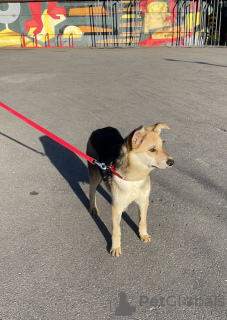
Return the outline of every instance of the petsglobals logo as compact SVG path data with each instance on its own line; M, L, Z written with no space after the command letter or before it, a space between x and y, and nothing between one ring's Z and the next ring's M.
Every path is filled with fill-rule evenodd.
M225 303L224 296L205 296L203 297L197 296L169 295L171 296L163 297L165 296L154 297L150 299L148 296L140 296L140 301L139 303L140 307L164 307L179 307L183 306L190 307L194 306L195 307L224 307Z
M223 295L205 296L187 295L183 295L173 294L164 296L164 295L150 297L147 295L140 295L137 297L122 290L119 292L112 295L109 300L109 309L110 315L108 319L125 319L129 320L134 319L146 320L152 316L157 308L189 308L190 310L193 308L217 308L222 308L227 305L225 297Z

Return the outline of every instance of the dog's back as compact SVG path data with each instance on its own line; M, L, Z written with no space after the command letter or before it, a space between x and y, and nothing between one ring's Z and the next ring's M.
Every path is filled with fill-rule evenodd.
M121 135L118 130L112 127L106 127L101 129L100 129L93 131L93 132L90 137L88 144L88 149L87 147L88 154L94 157L98 157L97 161L103 162L107 165L111 165L109 164L114 161L118 156L120 151L120 149L124 141L123 137ZM90 154L90 150L89 145L90 143L95 151L96 155Z

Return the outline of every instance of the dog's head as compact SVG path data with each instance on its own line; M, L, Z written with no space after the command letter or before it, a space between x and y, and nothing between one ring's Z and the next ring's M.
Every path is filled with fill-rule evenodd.
M141 162L139 164L147 167L154 168L165 169L172 166L174 162L173 158L166 153L163 149L163 142L160 135L162 129L171 129L164 123L159 123L145 128L142 126L139 128L134 130L128 137L127 141L129 150L134 162L134 161Z

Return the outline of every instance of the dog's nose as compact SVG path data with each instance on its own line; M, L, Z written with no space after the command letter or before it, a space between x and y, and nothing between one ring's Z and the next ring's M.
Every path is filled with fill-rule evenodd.
M173 166L174 162L174 160L172 159L168 159L166 162L168 166Z

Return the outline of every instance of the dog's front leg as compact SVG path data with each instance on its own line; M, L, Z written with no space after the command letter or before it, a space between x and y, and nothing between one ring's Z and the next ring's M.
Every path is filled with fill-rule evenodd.
M122 212L123 211L114 206L112 206L112 221L113 225L112 240L112 247L110 251L111 255L115 257L115 256L118 257L121 253L121 235L120 224Z
M146 243L150 241L150 237L148 233L147 232L147 211L149 204L149 199L147 199L144 201L137 202L139 210L140 217L139 228L139 233L141 241L142 241Z

